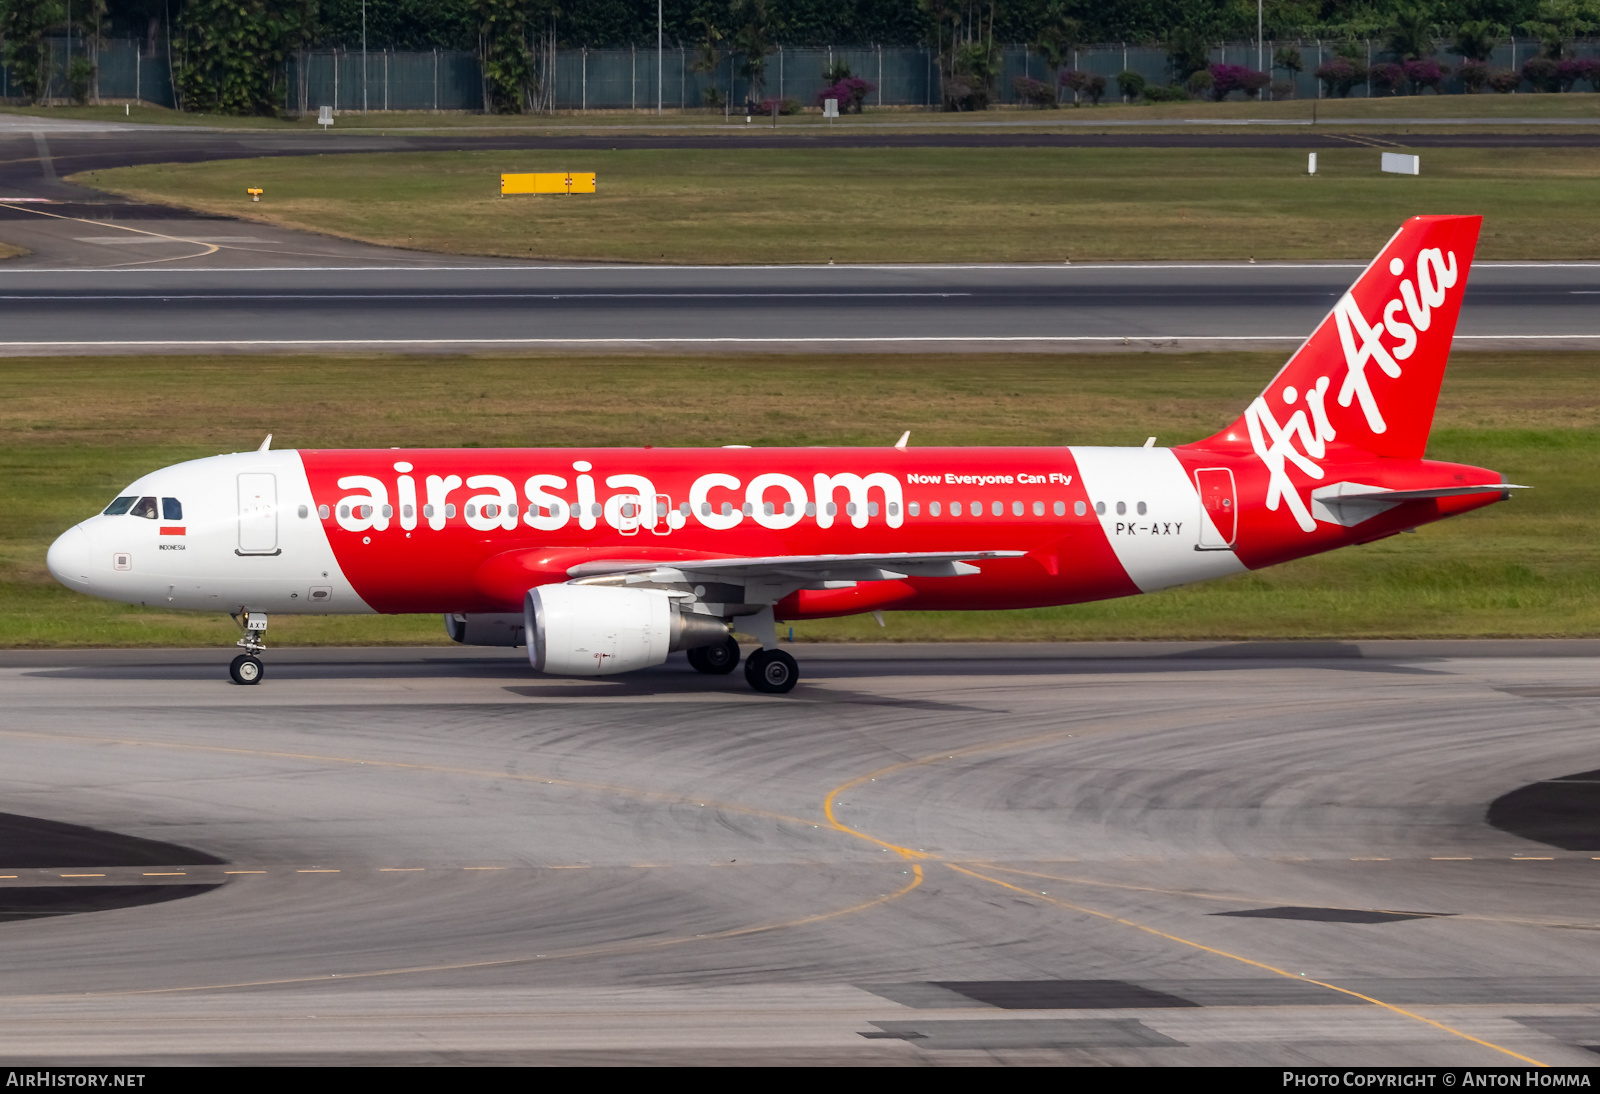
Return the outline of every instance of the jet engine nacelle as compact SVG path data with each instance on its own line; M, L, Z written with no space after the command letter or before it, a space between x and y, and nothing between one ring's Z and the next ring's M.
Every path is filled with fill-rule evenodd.
M481 646L518 647L525 644L525 618L519 614L465 614L453 613L443 616L447 632L454 642L466 645Z
M663 664L670 652L716 645L727 640L731 629L722 619L684 612L670 595L658 590L589 585L550 584L530 589L526 595L524 618L530 662L536 671L559 675L592 676L618 673Z

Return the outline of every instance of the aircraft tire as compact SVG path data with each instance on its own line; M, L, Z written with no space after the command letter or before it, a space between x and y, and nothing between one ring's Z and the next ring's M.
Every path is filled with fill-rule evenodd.
M258 658L249 654L241 654L232 661L229 671L232 679L236 684L245 685L254 685L259 683L264 673L264 663Z
M774 649L764 649L752 653L745 661L745 674L748 682L756 691L770 694L785 694L793 689L798 680L798 665L789 653Z
M741 654L737 641L730 636L722 644L692 649L687 652L687 657L691 666L701 673L710 674L729 674L740 664Z

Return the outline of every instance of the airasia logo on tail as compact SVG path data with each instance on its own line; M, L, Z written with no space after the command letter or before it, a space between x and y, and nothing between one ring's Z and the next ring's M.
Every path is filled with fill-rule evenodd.
M1371 365L1391 380L1400 380L1419 347L1419 334L1429 331L1463 272L1454 250L1429 246L1418 251L1412 277L1401 277L1407 272L1404 260L1397 256L1388 260L1389 275L1403 278L1375 317L1370 322L1353 295L1367 285L1365 277L1343 295L1331 313L1345 367L1333 402L1341 409L1358 405L1366 427L1374 436L1388 433L1390 426L1372 386ZM1303 532L1314 532L1318 524L1291 473L1291 467L1315 483L1325 478L1321 462L1339 433L1327 398L1334 385L1338 359L1328 359L1328 372L1319 370L1314 353L1326 324L1301 353L1309 359L1293 361L1280 379L1315 375L1302 392L1295 384L1274 385L1251 403L1243 417L1253 451L1269 472L1265 504L1274 513L1285 505ZM1441 369L1446 345L1429 364ZM1268 399L1282 402L1276 413Z
M1333 311L1347 370L1338 397L1339 406L1348 407L1358 399L1372 433L1383 434L1388 428L1370 386L1366 372L1367 363L1376 363L1389 378L1398 379L1403 372L1398 362L1408 360L1417 349L1417 332L1426 332L1432 323L1432 310L1445 304L1446 290L1455 286L1459 276L1455 253L1449 252L1447 260L1440 248L1426 248L1417 255L1415 284L1411 279L1401 280L1398 297L1387 302L1377 323L1367 324L1351 294L1347 291ZM1397 276L1405 272L1402 258L1394 257L1389 264L1390 273ZM1401 341L1391 351L1381 343L1384 332ZM1409 325L1400 318L1402 307L1410 321Z

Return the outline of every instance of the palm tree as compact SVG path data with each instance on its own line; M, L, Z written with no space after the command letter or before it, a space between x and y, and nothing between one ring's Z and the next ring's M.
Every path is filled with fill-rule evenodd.
M1593 7L1578 0L1542 0L1533 19L1520 24L1523 29L1540 38L1545 57L1555 60L1561 59L1565 51L1565 43L1571 39L1593 31L1599 23L1595 22Z
M1389 31L1388 38L1389 49L1403 61L1428 58L1435 52L1435 40L1428 12L1420 7L1399 10Z
M1194 73L1208 68L1210 63L1210 41L1198 31L1188 28L1177 28L1172 31L1167 42L1168 60L1173 72L1175 85L1181 85Z
M1080 39L1083 27L1079 21L1066 15L1061 0L1053 0L1046 9L1031 47L1041 53L1052 72L1052 85L1062 66Z
M731 43L743 59L739 72L749 80L749 99L758 103L764 98L766 60L773 47L770 39L772 28L768 0L733 0L730 6L730 15L739 23Z
M1466 59L1481 62L1489 61L1503 31L1503 27L1486 20L1462 23L1458 28L1450 51Z

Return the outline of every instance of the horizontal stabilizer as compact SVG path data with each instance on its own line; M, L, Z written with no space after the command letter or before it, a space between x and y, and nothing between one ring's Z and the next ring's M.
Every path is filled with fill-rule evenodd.
M1358 487L1354 490L1347 490L1338 495L1341 500L1365 499L1398 502L1501 492L1530 488L1522 485L1504 483L1487 484L1406 490L1387 490L1378 488ZM1345 486L1354 486L1357 484L1338 484Z
M1312 490L1312 511L1317 520L1348 527L1361 523L1406 502L1483 494L1500 494L1509 496L1508 491L1529 488L1515 484L1501 483L1395 490L1349 482L1340 482Z

